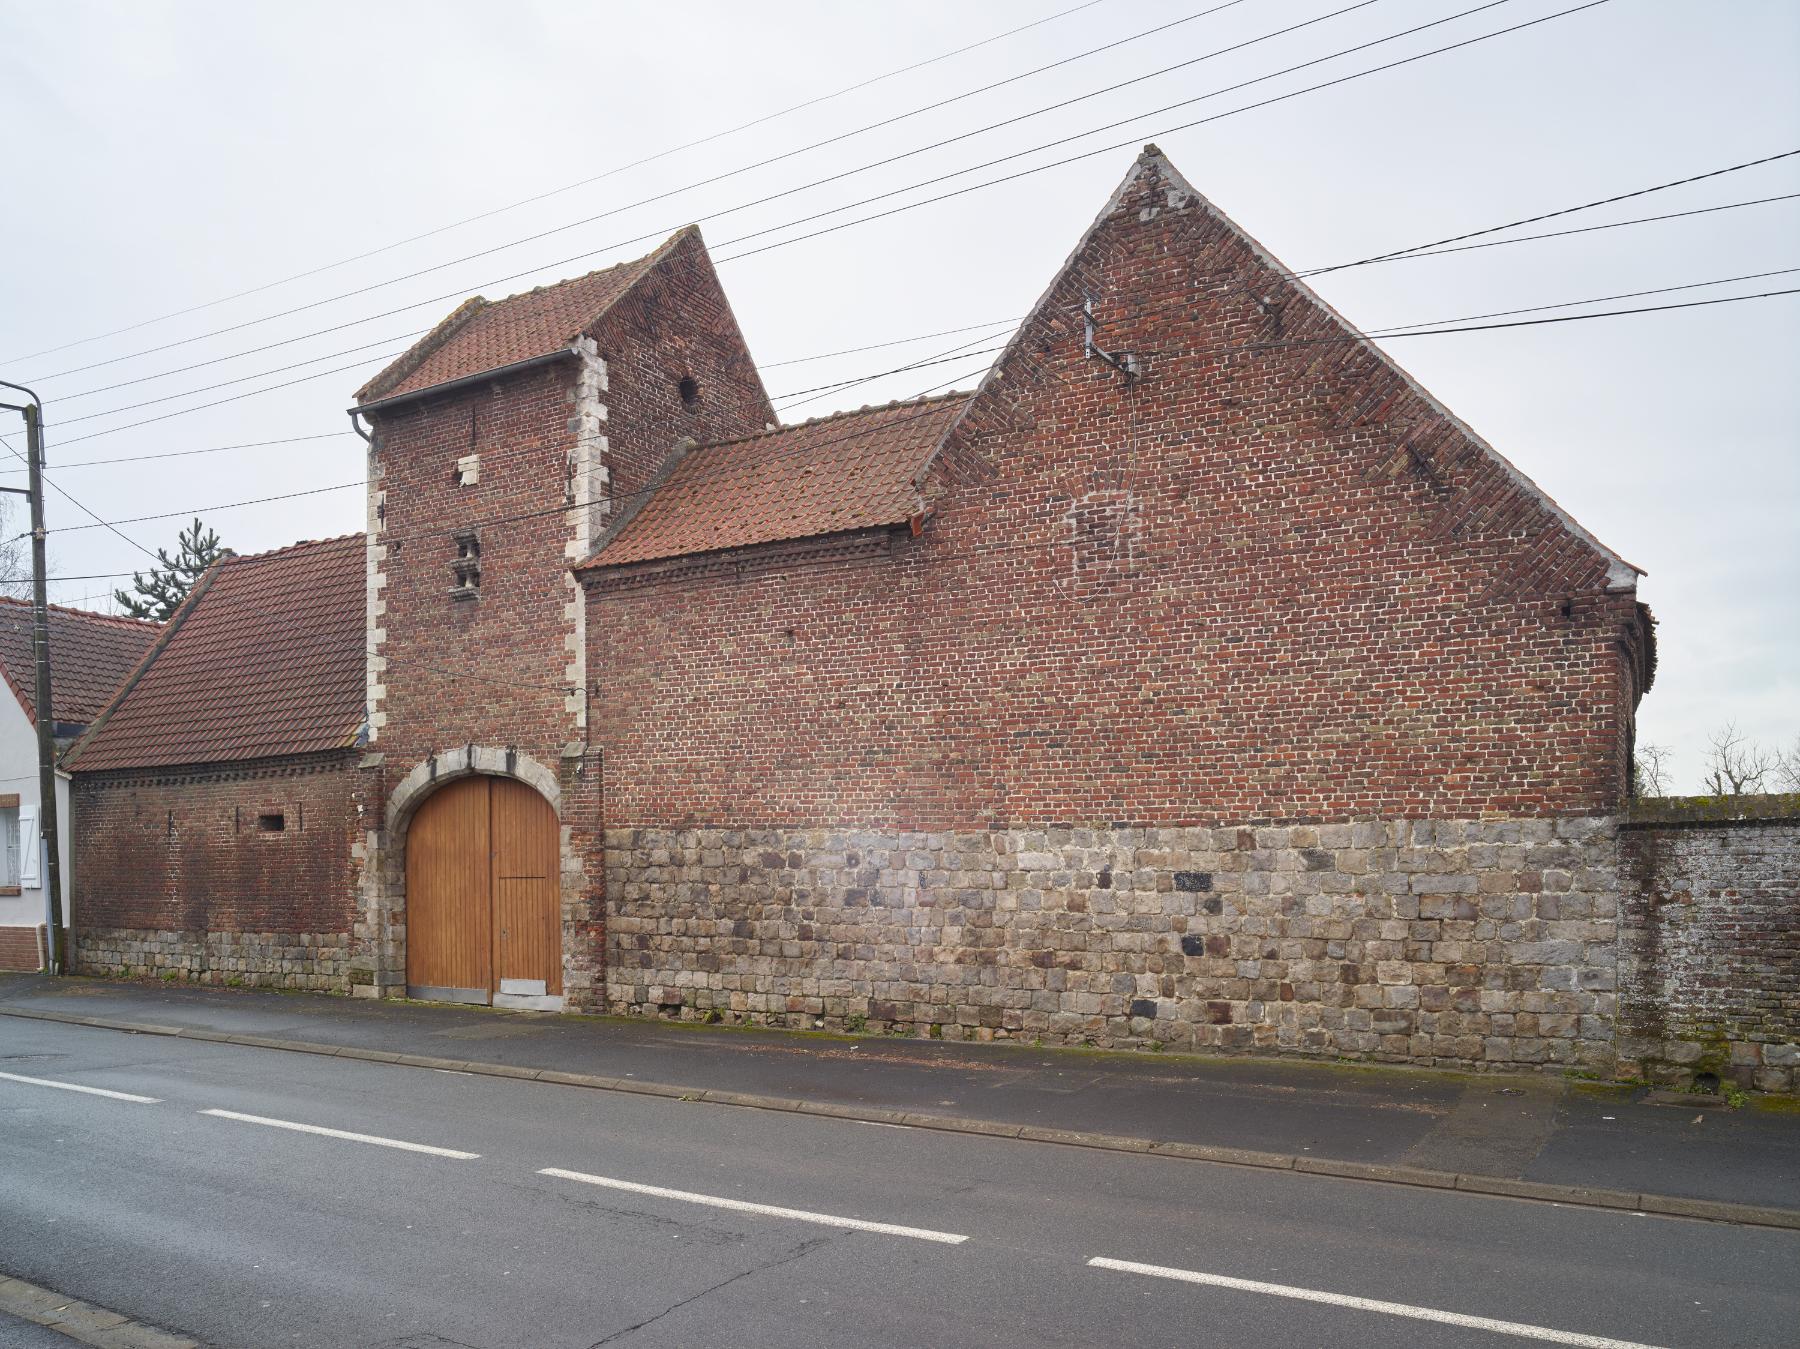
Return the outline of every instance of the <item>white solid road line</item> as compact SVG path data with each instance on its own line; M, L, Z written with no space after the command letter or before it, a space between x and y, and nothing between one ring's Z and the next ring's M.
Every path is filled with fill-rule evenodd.
M0 1079L31 1085L54 1088L128 1102L151 1104L160 1103L160 1098L121 1092L83 1085L4 1072L0 1072Z
M1096 1256L1086 1263L1092 1267L1311 1302L1462 1327L1592 1349L1656 1349L1640 1343L1405 1304L1332 1293L1318 1290Z
M210 1116L328 1137L456 1159L470 1160L477 1159L480 1154L354 1132L219 1109L206 1109L198 1113Z
M543 1168L538 1174L646 1195L766 1216L791 1219L829 1226L950 1244L960 1244L970 1239L965 1235L852 1218L751 1202L673 1189L556 1168Z

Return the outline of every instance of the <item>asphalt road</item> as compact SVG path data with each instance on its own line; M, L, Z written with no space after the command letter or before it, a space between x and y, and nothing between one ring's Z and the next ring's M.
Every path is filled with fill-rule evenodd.
M390 1349L740 1345L1453 1345L1517 1343L1793 1346L1800 1321L1800 1234L879 1126L14 1020L0 1029L0 1270L220 1346L386 1346Z
M79 1343L57 1332L0 1312L0 1349L68 1349Z

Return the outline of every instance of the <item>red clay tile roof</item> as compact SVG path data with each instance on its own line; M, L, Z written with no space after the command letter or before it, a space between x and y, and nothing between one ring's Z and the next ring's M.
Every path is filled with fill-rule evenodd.
M135 668L161 630L161 624L52 605L48 611L54 721L84 725L99 714L125 677ZM22 702L28 717L35 719L36 674L31 603L0 596L0 667Z
M562 350L603 315L661 256L695 227L689 225L645 257L495 301L473 296L358 391L357 402L366 403L394 398Z
M365 716L365 543L359 534L225 560L216 566L207 585L171 622L169 632L138 679L71 754L75 771L243 760L345 748L355 744Z
M611 566L906 522L922 509L915 478L972 395L952 392L936 398L840 414L736 440L693 448L670 464L634 513L623 518L584 566Z

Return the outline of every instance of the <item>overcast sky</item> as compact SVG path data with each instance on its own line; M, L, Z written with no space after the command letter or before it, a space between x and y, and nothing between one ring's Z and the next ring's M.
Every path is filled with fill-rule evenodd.
M1007 322L1024 313L1149 138L1201 189L1294 268L1345 262L1800 147L1800 7L1787 0L1614 0L1530 28L1181 131L1179 125L1570 8L1582 0L1514 0L1271 80L1257 78L1476 7L1482 0L1369 0L1302 0L894 0L888 4L96 3L1 0L0 374L44 395L53 480L107 520L199 512L241 553L361 528L358 488L224 510L229 503L358 481L364 461L343 413L360 382L467 294L503 295L638 255L689 220L701 223L746 336L788 420L977 380ZM1677 787L1695 785L1708 730L1727 721L1773 745L1800 735L1800 295L1681 311L1390 342L1399 361L1614 549L1648 571L1639 592L1660 618L1660 674L1641 710L1641 738L1672 746ZM1800 200L1333 273L1316 287L1355 323L1375 329L1800 268ZM1515 232L1565 228L1800 192L1800 156ZM52 494L53 572L75 578L144 565L140 551ZM891 216L749 255L746 251L1109 145L1105 152ZM1591 306L1609 309L1800 287L1799 272ZM935 357L962 342L970 355L805 401L781 396ZM1322 21L1091 98L1083 95L1316 18ZM67 579L52 598L101 607L115 579ZM122 525L139 545L170 545L180 518ZM109 465L91 461L302 437L318 439ZM1015 81L858 135L859 129L1016 75ZM778 363L953 329L967 331L818 361ZM1020 121L878 167L863 166L1012 118Z

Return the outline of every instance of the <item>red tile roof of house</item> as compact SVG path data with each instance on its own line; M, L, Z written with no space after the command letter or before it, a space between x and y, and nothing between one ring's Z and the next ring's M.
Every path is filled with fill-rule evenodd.
M971 396L952 392L936 398L858 410L677 453L632 510L630 504L584 566L610 566L907 522L923 508L916 478Z
M650 267L697 227L687 226L645 257L491 302L478 295L466 301L355 394L358 403L372 403L403 396L563 350L608 311Z
M162 629L158 623L51 605L48 612L53 720L84 725L99 714L125 677L136 667ZM30 602L0 596L0 667L28 715L35 721L36 676L32 610Z
M354 534L221 561L195 588L140 671L70 756L75 771L235 761L340 749L355 745L365 717L365 540Z

